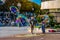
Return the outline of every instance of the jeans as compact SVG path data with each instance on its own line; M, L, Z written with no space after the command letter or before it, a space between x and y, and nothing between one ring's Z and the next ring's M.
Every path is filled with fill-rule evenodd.
M42 32L45 33L45 24L42 24Z

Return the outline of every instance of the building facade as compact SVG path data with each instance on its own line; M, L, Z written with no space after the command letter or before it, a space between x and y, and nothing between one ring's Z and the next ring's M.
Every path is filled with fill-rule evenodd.
M41 4L41 8L42 10L45 9L49 9L49 12L53 14L54 15L56 20L57 20L57 23L60 23L60 0L42 0Z

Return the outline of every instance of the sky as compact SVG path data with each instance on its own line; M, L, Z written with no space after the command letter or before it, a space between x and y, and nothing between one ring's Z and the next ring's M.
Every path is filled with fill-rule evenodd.
M41 4L41 0L28 0L35 3L39 5Z

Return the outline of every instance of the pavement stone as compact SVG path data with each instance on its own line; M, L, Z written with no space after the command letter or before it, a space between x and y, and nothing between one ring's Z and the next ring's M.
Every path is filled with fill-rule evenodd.
M30 37L10 37L4 38L0 38L0 40L60 40L60 34L45 34L43 35Z

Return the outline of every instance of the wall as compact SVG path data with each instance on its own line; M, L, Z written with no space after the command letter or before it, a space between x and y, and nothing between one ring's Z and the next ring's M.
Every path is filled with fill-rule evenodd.
M53 0L51 1L46 1L41 3L41 9L53 9L60 8L60 0Z

